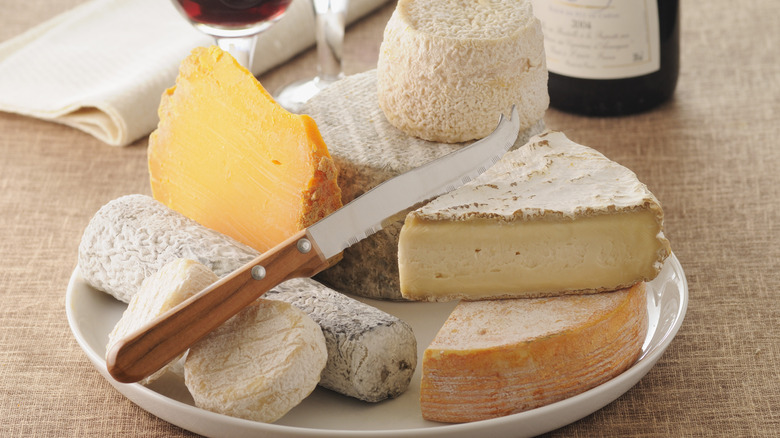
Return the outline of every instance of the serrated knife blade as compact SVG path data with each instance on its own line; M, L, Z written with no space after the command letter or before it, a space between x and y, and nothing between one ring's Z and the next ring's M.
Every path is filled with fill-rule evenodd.
M425 201L453 190L472 180L496 163L512 147L519 133L519 116L514 106L509 117L500 116L497 128L488 136L472 144L382 183L313 225L297 233L251 262L203 290L116 343L107 353L107 370L115 380L126 383L136 382L152 374L185 351L196 342L281 282L291 278L312 276L330 266L331 260L347 248L383 228L389 219Z

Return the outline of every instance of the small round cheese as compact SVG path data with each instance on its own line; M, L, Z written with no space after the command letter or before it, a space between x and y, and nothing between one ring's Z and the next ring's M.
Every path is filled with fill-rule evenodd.
M431 141L446 142L460 142L486 137L495 127L500 113L508 113L515 104L520 115L521 130L527 129L542 118L549 104L543 37L539 20L534 17L530 1L482 0L478 1L448 0L429 2L414 0L400 0L386 27L378 61L378 94L380 106L391 124L407 134Z
M285 302L259 299L192 346L188 354L184 365L186 385L198 407L226 415L262 422L274 422L298 404L315 389L327 359L325 340L320 327L302 311Z

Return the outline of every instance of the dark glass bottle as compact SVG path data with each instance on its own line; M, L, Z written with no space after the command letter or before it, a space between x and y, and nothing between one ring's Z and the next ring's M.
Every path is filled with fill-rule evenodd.
M679 67L679 0L654 0L650 3L639 0L602 0L603 9L594 7L599 0L590 1L591 10L582 7L584 2L575 0L570 2L580 10L585 9L579 16L551 17L550 14L569 12L561 9L548 9L537 14L543 23L548 62L550 106L568 112L591 116L611 116L632 114L648 110L666 101L673 95L677 82ZM630 46L620 40L631 32L639 32L639 38L658 38L656 52L639 52L634 54L634 59L657 56L658 61L653 65L650 72L622 71L604 71L598 60L590 62L596 55L591 49L598 34L604 40L599 43L616 51L621 47ZM643 17L653 16L653 7L657 6L657 37L653 25L648 29L642 28L647 19L620 34L616 31L599 29L606 21L601 17L592 18L595 13L608 13L615 3L632 4L640 8L647 7L648 11L640 11ZM535 0L534 8L554 8L548 0ZM564 65L558 72L556 66L570 58L576 58L571 69ZM577 63L588 57L588 62ZM616 13L613 18L620 19L620 15ZM545 23L545 12L549 19ZM556 19L555 27L550 23ZM554 53L550 53L554 45Z

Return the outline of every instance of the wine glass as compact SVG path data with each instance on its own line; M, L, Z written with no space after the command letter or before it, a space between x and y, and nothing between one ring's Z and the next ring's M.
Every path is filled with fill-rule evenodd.
M283 16L292 0L171 0L179 12L188 19L195 28L215 38L217 45L223 50L229 53L243 66L251 71L257 35L266 29Z
M304 103L331 84L344 76L342 68L342 50L348 0L312 0L315 16L315 28L317 59L317 74L314 78L298 81L284 87L276 96L275 101L291 112L298 112Z

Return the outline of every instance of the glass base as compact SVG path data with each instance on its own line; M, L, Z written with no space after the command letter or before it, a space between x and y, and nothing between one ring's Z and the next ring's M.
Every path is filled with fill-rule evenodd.
M306 102L334 82L339 79L327 80L320 77L314 77L316 78L297 81L286 86L276 93L275 100L283 107L289 111L294 113L298 113Z

